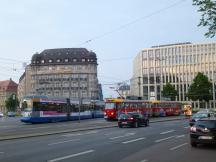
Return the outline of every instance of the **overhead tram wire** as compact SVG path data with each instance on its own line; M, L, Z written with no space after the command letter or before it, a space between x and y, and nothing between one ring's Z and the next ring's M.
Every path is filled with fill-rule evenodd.
M122 25L118 27L117 28L110 31L104 33L100 35L94 37L90 39L85 41L82 43L77 45L77 46L81 46L85 44L87 44L98 39L100 39L106 36L114 33L128 27L129 26L130 26L142 20L148 19L148 18L158 14L169 9L174 7L188 0L179 0L168 6L160 9L149 14L142 17L136 19L128 23Z
M14 62L18 62L21 63L26 62L28 61L24 61L12 59L4 58L0 57L1 60L4 60Z

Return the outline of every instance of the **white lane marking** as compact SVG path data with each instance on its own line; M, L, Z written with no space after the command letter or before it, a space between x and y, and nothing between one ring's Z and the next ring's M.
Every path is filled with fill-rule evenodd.
M49 146L54 145L65 143L69 142L78 141L81 139L74 139L72 140L62 141L48 144Z
M131 136L135 134L136 133L127 133L127 134L120 136L118 136L110 138L110 140L112 140L125 137Z
M114 134L112 133L105 133L104 135L106 136Z
M185 137L185 134L181 135L177 135L176 138L181 138Z
M139 162L148 162L148 160L146 159L142 160Z
M43 126L45 127L40 127L28 128L29 129L37 129L46 128L50 128L50 126Z
M67 159L79 156L90 153L94 152L96 150L90 150L86 151L74 154L62 157L56 158L57 159L48 160L48 162L55 162Z
M187 129L191 126L185 126L187 127L183 127L186 129Z
M170 130L168 131L162 132L160 133L161 135L170 133L176 131L174 130Z
M145 139L144 137L140 138L139 138L127 141L121 142L124 144L130 143L138 141Z
M74 136L78 136L85 135L98 133L98 131L88 131L90 132L82 133L68 134L63 135L61 136L69 137Z
M69 137L73 136L77 136L84 135L80 133L76 133L74 134L70 134L60 135L62 136Z
M174 136L169 136L169 137L161 139L156 140L155 142L158 142L156 143L160 142L170 139L176 137Z
M12 126L0 126L0 128L5 128L10 127Z
M169 149L170 150L172 151L177 149L188 144L189 143L184 143L182 144L177 146Z

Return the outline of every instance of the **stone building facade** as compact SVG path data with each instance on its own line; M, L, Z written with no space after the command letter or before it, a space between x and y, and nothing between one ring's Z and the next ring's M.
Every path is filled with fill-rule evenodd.
M17 90L18 84L16 83L11 79L9 80L0 81L0 112L4 112L4 113L6 112L6 108L5 103L6 99L12 94L17 94Z
M52 96L67 97L73 99L77 99L80 97L84 99L91 99L95 100L100 98L102 91L98 82L97 73L97 58L95 53L84 48L61 48L57 49L47 49L40 53L33 54L30 64L26 66L26 70L20 78L19 82L18 93L19 99L27 95L43 95Z

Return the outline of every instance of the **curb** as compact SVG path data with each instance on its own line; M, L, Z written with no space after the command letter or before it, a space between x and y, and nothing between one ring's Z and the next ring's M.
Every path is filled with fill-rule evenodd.
M27 138L36 137L51 135L53 135L65 133L75 132L82 131L93 130L109 128L117 127L116 122L115 124L102 126L96 127L83 128L77 129L73 129L61 131L56 131L44 133L38 133L23 135L15 135L3 137L1 138L0 136L0 141L12 140L17 139ZM181 120L189 119L185 117L186 118L175 118L171 119L161 120L150 121L150 123L164 122L168 121Z

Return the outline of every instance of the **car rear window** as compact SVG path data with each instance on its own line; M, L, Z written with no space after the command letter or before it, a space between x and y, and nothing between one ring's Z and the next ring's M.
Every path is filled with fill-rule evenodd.
M196 123L196 127L197 126L204 128L211 128L209 129L213 128L216 128L216 120L205 120L207 121L203 120L205 121L199 120L201 121L197 121Z
M123 118L128 118L133 116L130 114L120 114L120 116L118 117Z

